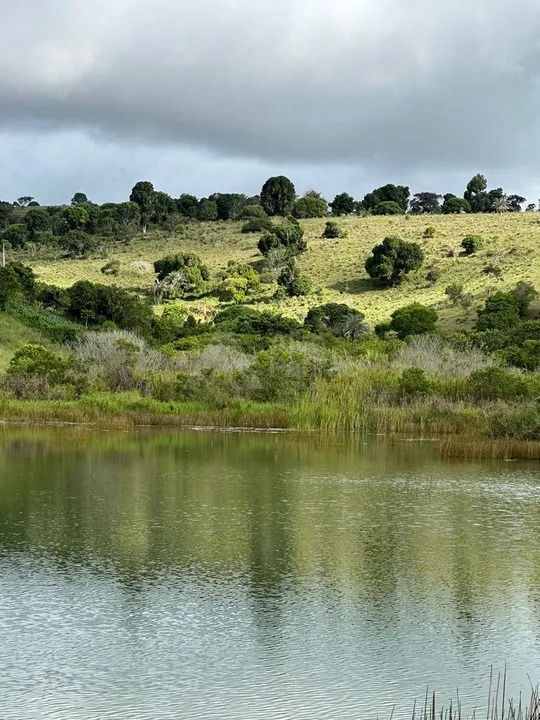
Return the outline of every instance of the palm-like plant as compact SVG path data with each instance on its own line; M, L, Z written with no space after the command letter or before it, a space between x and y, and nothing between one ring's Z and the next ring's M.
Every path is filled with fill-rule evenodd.
M509 210L509 205L508 200L506 195L504 195L499 198L495 199L492 204L492 209L496 212L500 214Z

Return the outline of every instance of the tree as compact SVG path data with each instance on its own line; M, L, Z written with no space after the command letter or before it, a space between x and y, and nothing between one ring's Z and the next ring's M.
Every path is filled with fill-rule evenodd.
M20 207L26 207L30 205L34 199L32 196L22 196L17 199L16 204Z
M88 203L89 202L87 197L85 193L80 192L76 192L71 200L71 205L75 206Z
M268 255L271 249L284 248L288 251L289 255L296 255L306 250L307 244L304 238L304 231L297 222L289 222L289 223L276 226L272 228L272 230L261 237L258 244L258 248L262 255Z
M293 216L296 218L310 218L325 217L328 212L328 204L323 198L306 195L295 202L293 210Z
M0 229L4 229L8 226L10 218L14 211L14 206L9 203L4 201L0 201Z
M194 195L186 194L182 194L176 201L177 208L179 213L187 217L194 218L198 215L197 214L199 203L198 199Z
M280 273L277 280L278 284L285 289L286 293L291 297L302 296L307 295L310 291L311 285L308 279L301 274L294 258L292 258L283 268Z
M402 214L406 212L410 193L409 187L390 184L377 188L365 196L361 206L365 210L372 210L381 203L386 202L395 202L400 206Z
M444 195L444 201L440 211L444 214L454 214L471 213L471 206L468 200L463 198L459 198L452 194L450 193Z
M391 286L399 284L410 271L418 269L422 264L424 257L423 251L418 244L404 241L398 237L386 237L382 244L375 246L372 251L372 255L366 260L365 267L369 275L383 284Z
M352 196L345 192L336 195L333 201L330 205L333 215L338 216L350 214L354 213L355 209L355 202Z
M411 335L425 334L434 332L438 316L435 310L418 303L412 303L393 312L391 316L390 329L397 333L399 338L403 339Z
M74 363L73 358L63 358L59 355L41 345L29 343L19 348L15 353L8 367L7 372L11 374L26 375L32 375L47 379L54 384L66 382L66 373L73 367Z
M306 328L312 332L318 334L329 331L334 335L340 337L348 337L354 339L367 331L364 321L364 314L359 311L344 304L336 303L329 303L314 307L309 310L304 321ZM352 318L362 322L362 327L352 322Z
M268 215L273 216L277 215L286 216L290 214L292 210L296 195L294 184L285 176L270 177L264 184L261 191L261 205Z
M38 233L48 231L51 226L51 220L49 215L45 210L39 209L32 209L25 214L23 219L31 239L34 239Z
M422 192L420 193L416 193L410 203L410 207L412 214L430 214L439 213L441 209L440 203L441 195L433 192Z
M501 330L506 331L511 329L517 325L520 319L519 312L519 305L516 296L512 293L496 292L486 300L484 309L479 311L476 326L477 331L494 330Z
M489 208L489 204L488 195L486 191L487 187L487 180L483 175L477 174L468 183L464 195L464 199L468 201L473 213L486 212Z
M490 209L499 214L509 211L509 205L507 197L504 194L498 197L494 198L489 206Z
M65 249L70 257L77 258L81 258L85 257L96 249L99 244L99 239L81 230L70 230L60 238L60 246Z
M384 201L377 204L372 210L374 215L396 215L403 214L404 212L401 205L394 201Z
M72 230L79 230L85 227L89 219L88 211L82 206L78 205L79 206L72 206L64 208L61 214L62 219L65 221L67 229Z
M146 233L154 208L155 191L152 183L147 181L139 181L134 186L130 195L130 201L135 203L139 206L140 216L141 232Z
M22 223L17 223L8 226L1 235L2 242L13 248L23 248L28 239L28 231L26 225Z
M520 281L512 291L512 293L516 299L518 307L518 311L521 317L526 316L530 304L538 297L539 293L531 283Z
M512 194L507 197L508 207L508 212L520 212L522 209L522 205L526 202L526 198L522 196L516 194Z
M525 211L528 212L534 212L536 209L536 204L534 203L529 203L527 206Z
M221 220L238 220L242 215L244 207L246 203L246 197L244 194L234 193L215 193L208 199L215 201L217 206L217 218Z
M202 199L199 204L198 212L196 217L201 221L214 221L218 219L218 213L217 202L214 200L206 199Z

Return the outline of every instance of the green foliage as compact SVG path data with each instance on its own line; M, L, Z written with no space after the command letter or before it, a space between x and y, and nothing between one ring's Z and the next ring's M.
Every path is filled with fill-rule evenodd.
M44 209L32 209L26 213L23 219L27 229L29 237L33 240L39 233L48 231L51 226L51 222L49 214Z
M403 339L409 336L430 333L434 332L438 316L435 310L418 303L413 303L393 311L391 316L390 329L397 333L399 338Z
M489 210L495 198L489 198L487 191L487 182L485 177L480 174L476 174L469 182L466 190L464 194L464 199L470 204L471 212L476 213L481 212L485 212Z
M202 199L199 204L197 215L197 218L201 221L214 221L218 219L218 206L215 200L206 199Z
M519 323L519 308L517 299L512 293L496 292L485 301L485 307L478 314L478 318L476 324L477 331L494 330L500 330L504 331L509 330L514 327Z
M415 367L404 369L399 382L399 388L401 393L406 396L429 395L432 388L432 385L424 370Z
M16 223L8 226L1 234L1 240L9 246L13 248L20 248L24 247L28 239L28 231L26 225L22 223Z
M221 282L216 290L219 299L224 302L241 302L245 301L248 295L253 295L260 291L260 276L251 265L244 263L238 263L233 261L229 261L226 271L220 275Z
M26 325L40 331L45 336L54 342L59 343L73 342L81 336L83 331L81 327L47 308L52 307L42 302L45 308L34 307L22 301L10 299L6 306L6 311L12 316L21 321ZM69 304L69 297L66 291L58 289L57 306L64 310ZM59 297L64 292L66 297Z
M495 367L491 367L484 369L475 371L469 376L468 385L468 391L475 398L481 400L512 399L522 397L527 395L527 385L522 377L503 368Z
M18 349L12 359L7 370L8 376L24 378L38 378L47 382L51 385L64 385L74 381L73 372L76 368L76 364L72 356L65 358L41 345L28 343ZM84 380L80 377L77 384L84 385Z
M408 273L421 267L424 257L422 250L418 244L406 242L397 237L386 237L382 244L375 246L372 251L372 256L367 259L365 266L367 273L373 278L385 285L398 285Z
M114 276L116 277L119 274L121 265L119 260L112 260L107 263L101 268L101 273L105 275Z
M261 253L266 256L273 249L282 248L286 248L290 256L303 252L307 248L307 244L304 238L304 231L297 222L288 222L281 225L274 226L272 230L261 237L258 244L258 248Z
M407 209L410 191L408 187L402 186L398 186L391 184L387 184L367 194L362 202L362 208L365 210L373 210L382 203L395 203L400 207L399 213L404 214ZM394 212L380 212L377 214L398 214Z
M334 200L330 205L333 215L338 216L350 214L354 213L356 206L354 198L345 192L335 196Z
M325 217L328 212L328 204L322 197L305 196L295 201L293 209L293 215L297 218L310 218Z
M412 214L435 214L441 212L441 207L439 203L442 195L432 192L419 192L421 193L416 193L410 203L411 210Z
M328 360L309 357L300 352L292 351L279 347L274 347L258 353L252 368L259 385L256 399L264 401L283 400L290 400L305 391L317 378L327 376L330 369Z
M484 241L482 237L478 235L468 235L461 241L461 246L467 254L472 254L477 252L484 247Z
M526 316L530 304L538 297L539 293L531 283L520 281L516 286L512 292L516 300L518 306L518 310L521 317Z
M404 214L404 211L401 205L396 202L392 201L386 201L379 203L371 210L374 215L397 215Z
M152 183L147 181L138 181L132 189L130 196L130 201L138 205L140 214L140 224L142 232L146 233L148 224L153 214L154 208L155 191Z
M273 226L271 220L266 216L261 217L254 217L248 220L242 225L241 232L245 234L250 233L256 233L266 231L271 231Z
M82 258L86 257L97 249L100 243L99 239L81 230L71 230L59 238L59 244L67 253L71 258ZM77 208L68 208L72 210Z
M292 297L308 295L311 289L311 284L308 278L300 273L300 272L298 267L293 257L282 269L277 279L278 285L284 289L287 295Z
M189 314L183 305L177 303L166 306L161 316L155 320L154 327L154 335L160 344L170 343L180 338L184 337L186 322L188 320Z
M209 282L209 272L198 256L192 253L186 253L173 256L167 256L154 263L154 268L158 276L155 289L156 300L160 302L164 299L173 299L189 297L199 297L208 293L211 289Z
M71 200L71 205L75 206L88 203L88 199L85 193L80 192L76 192Z
M431 268L426 275L426 280L430 285L434 285L437 283L441 276L441 271L436 268Z
M31 268L25 266L17 262L12 262L0 268L0 308L4 309L8 300L17 297L22 297L28 299L32 299L35 292L36 283L35 276Z
M367 331L366 325L360 321L364 321L364 314L344 304L336 303L328 303L326 304L314 307L309 310L304 321L306 328L312 332L318 334L330 331L329 332L338 337L350 337L354 339ZM356 324L357 331L363 326L364 332L360 333L352 333L354 326L353 319L361 322L361 325Z
M87 324L101 324L107 321L111 321L119 328L137 331L144 335L149 333L153 319L152 309L148 304L136 296L120 288L114 286L110 287L85 281L78 281L68 291L70 302L69 312L71 316Z
M167 256L154 262L154 269L158 276L158 280L162 280L172 272L189 268L199 269L201 280L208 281L210 277L208 269L197 255L193 253L179 253L181 254Z
M432 226L429 226L425 228L423 235L424 238L429 239L435 237L436 233L436 229Z
M242 218L245 219L259 218L263 218L267 217L266 213L264 209L261 205L255 204L248 204L243 207L242 212Z
M302 330L302 326L295 320L267 311L259 311L249 307L241 306L232 306L218 313L214 319L214 325L221 330L243 335L254 335L272 337L279 335L293 335Z
M346 231L341 229L337 222L333 221L327 221L323 232L321 237L329 239L341 238L346 236Z
M459 198L454 195L449 193L444 196L444 201L440 211L444 214L456 214L471 213L471 206L468 200L463 198Z
M183 215L190 218L196 218L198 213L199 203L198 199L194 196L189 194L183 194L176 200L176 204L178 212Z
M80 205L76 206L65 207L62 211L61 216L66 226L67 230L80 230L84 229L89 219L89 214L85 207Z
M453 283L445 288L445 293L453 305L458 305L463 297L463 284L459 283Z
M263 186L260 197L261 205L269 216L273 216L277 215L286 216L291 213L295 199L296 194L294 185L289 179L283 176L276 176L268 179Z

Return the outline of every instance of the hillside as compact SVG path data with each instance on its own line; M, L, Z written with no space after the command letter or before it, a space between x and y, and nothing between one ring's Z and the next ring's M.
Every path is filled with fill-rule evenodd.
M511 213L502 215L457 215L358 217L339 218L338 222L348 233L346 239L330 240L320 238L326 220L302 220L309 248L299 259L300 268L313 282L313 291L308 297L287 299L275 304L271 299L275 286L263 286L266 300L288 315L302 319L310 306L331 301L344 302L364 312L370 324L386 319L394 309L414 300L437 308L443 326L451 327L457 319L463 324L463 310L451 307L443 291L451 283L458 282L475 298L468 315L472 322L475 310L492 288L503 289L512 287L519 281L528 281L540 288L540 216L535 213ZM213 274L224 268L229 260L240 260L257 265L262 259L257 249L258 234L241 234L241 223L213 222L188 225L184 234L153 233L120 243L110 242L105 256L80 260L43 260L27 257L20 258L32 266L41 280L67 287L81 278L146 291L152 289L154 278L151 263L166 254L191 251L198 253ZM364 263L372 248L390 234L422 244L426 257L423 268L398 289L376 289L364 270ZM466 234L480 234L485 240L484 250L470 257L458 256L460 243ZM201 316L211 313L218 301L211 297L189 302L192 311ZM105 262L113 259L120 260L121 267L119 277L107 277L99 271ZM426 272L434 267L440 275L434 286L425 281ZM483 272L487 264L500 268L501 277ZM434 238L423 238L427 225L435 228Z

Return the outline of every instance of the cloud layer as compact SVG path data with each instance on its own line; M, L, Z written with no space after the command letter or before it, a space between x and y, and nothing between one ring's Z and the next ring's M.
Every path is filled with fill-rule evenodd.
M534 193L540 174L540 138L536 127L540 109L540 6L536 0L482 0L442 4L419 0L333 0L146 0L22 0L3 11L5 32L0 50L0 145L6 171L0 182L0 194L6 195L8 182L36 182L36 193L61 191L70 156L79 158L79 182L94 185L93 174L104 177L106 161L121 186L155 171L171 184L179 167L189 171L189 159L200 165L193 170L193 188L202 193L254 181L259 172L285 167L333 191L344 189L348 180L356 185L351 190L364 191L379 180L412 181L444 191L461 173L464 182L476 170L492 171L494 184L520 184L508 189ZM8 164L20 156L21 142L27 150L16 170ZM222 175L206 188L217 165ZM171 174L158 169L168 157ZM50 178L47 188L40 175L45 170Z

